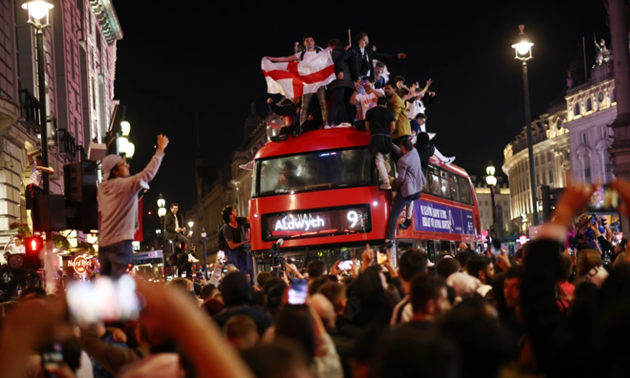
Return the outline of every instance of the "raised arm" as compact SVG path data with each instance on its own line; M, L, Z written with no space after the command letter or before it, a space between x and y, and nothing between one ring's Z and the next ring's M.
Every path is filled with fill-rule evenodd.
M35 150L27 154L28 161L29 165L32 165L34 163L33 156L39 153L41 153L41 149L39 150Z
M149 163L144 170L137 174L128 178L123 178L129 182L124 183L127 187L126 190L139 190L143 188L148 188L148 183L154 178L158 171L164 156L164 150L169 143L169 139L160 133L157 137L157 150Z
M297 61L300 59L294 55L290 55L292 56L282 57L265 57L272 62L290 62Z

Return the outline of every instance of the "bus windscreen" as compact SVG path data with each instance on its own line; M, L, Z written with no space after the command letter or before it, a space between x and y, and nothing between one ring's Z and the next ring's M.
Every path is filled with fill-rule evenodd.
M370 158L367 148L355 148L355 149L323 151L260 160L258 174L259 196L290 194L300 192L372 185L373 180L370 168Z

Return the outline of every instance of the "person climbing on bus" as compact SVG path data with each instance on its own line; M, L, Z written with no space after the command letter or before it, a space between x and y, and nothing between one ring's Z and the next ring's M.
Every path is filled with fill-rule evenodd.
M375 164L382 179L382 183L379 188L385 190L391 190L389 175L385 165L385 155L389 154L391 150L392 142L390 134L394 130L396 121L393 116L390 110L386 108L388 102L385 97L377 97L377 106L368 110L366 114L365 126L367 131L371 134L368 150L370 154L375 160Z
M419 199L422 193L422 189L426 182L426 178L422 173L420 157L409 139L402 140L400 148L392 143L392 148L400 157L397 163L398 171L398 177L394 184L394 188L397 189L397 194L394 199L386 231L386 242L391 241L393 238L398 218L404 207L406 207L406 221L399 226L403 229L407 229L411 225L411 221L413 210L413 201Z

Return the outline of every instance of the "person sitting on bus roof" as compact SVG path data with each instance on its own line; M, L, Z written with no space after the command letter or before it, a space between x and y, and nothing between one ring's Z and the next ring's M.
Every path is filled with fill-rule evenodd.
M358 80L355 85L356 90L355 90L350 99L350 103L357 106L361 111L361 118L355 122L355 128L362 131L366 130L365 123L368 110L369 110L377 106L377 100L385 95L382 90L376 90L372 88L373 83L367 80Z
M383 97L378 97L376 107L369 109L366 114L365 126L367 130L372 135L368 147L369 153L374 157L377 168L383 182L380 186L381 189L387 190L391 190L389 175L385 165L385 155L390 154L392 143L390 134L394 130L395 124L395 120L391 112L386 107L387 99Z
M431 137L430 133L421 132L416 139L416 149L417 149L421 159L423 172L426 176L426 171L428 167L430 156L436 156L443 164L451 164L455 160L456 156L446 157L435 147Z
M279 135L272 137L271 140L275 142L285 141L295 130L299 119L299 105L296 98L292 99L286 98L281 100L279 104L275 104L272 98L268 98L267 103L269 108L272 112L285 118L285 125L278 125L274 120L268 123L271 128L280 130Z
M413 146L409 138L402 141L400 148L394 144L391 145L395 153L399 155L400 157L397 163L398 171L398 177L393 186L399 190L392 204L392 210L388 222L386 234L386 240L392 240L394 235L397 220L404 207L407 207L406 220L400 227L404 229L410 227L413 208L413 201L419 199L422 193L422 189L426 182L425 175L422 174L421 162L417 151Z

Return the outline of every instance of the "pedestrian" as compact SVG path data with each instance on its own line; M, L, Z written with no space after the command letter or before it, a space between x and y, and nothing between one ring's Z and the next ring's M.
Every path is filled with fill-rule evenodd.
M138 227L138 193L144 189L149 189L148 184L156 175L164 155L164 151L170 140L160 133L157 137L157 150L148 165L138 174L131 176L128 163L118 155L112 154L105 157L101 164L103 176L103 181L98 188L97 199L101 215L101 221L99 227L99 259L101 266L101 275L119 277L125 273L132 261L133 250L132 243L136 231Z
M222 218L225 224L222 230L228 245L228 251L226 251L227 260L238 268L237 269L245 274L253 275L252 270L251 256L246 249L246 244L250 242L247 238L244 226L249 222L248 218L238 216L237 209L231 206L226 206L222 211ZM251 282L253 286L253 278Z
M43 173L54 174L54 169L50 167L44 167L40 148L40 150L33 151L27 154L28 161L31 168L31 173L25 189L26 210L32 209L34 198L44 193L43 178ZM37 155L35 159L32 158Z
M378 97L377 106L368 110L366 114L366 118L365 125L367 130L372 135L368 146L368 150L375 160L375 164L383 183L380 185L380 189L387 190L391 190L389 175L385 165L385 156L390 154L392 143L390 134L395 129L395 120L391 112L386 108L387 100L385 97Z

